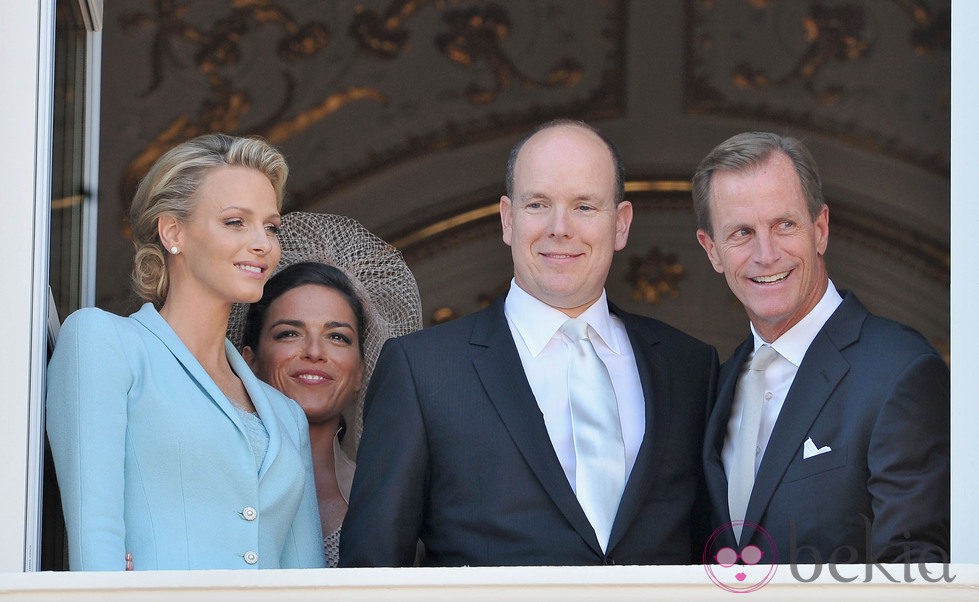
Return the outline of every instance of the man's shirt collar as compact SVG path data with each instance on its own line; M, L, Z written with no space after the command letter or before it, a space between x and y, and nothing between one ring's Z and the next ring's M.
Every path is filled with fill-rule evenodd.
M513 278L505 303L505 315L513 327L521 336L534 357L539 355L564 323L569 319L567 315L534 297L519 287ZM613 334L606 293L603 288L601 296L578 317L590 325L590 330L598 335L597 340L593 338L593 344L602 344L615 353L620 353L616 338Z
M800 366L807 350L818 333L826 322L836 310L842 301L842 298L831 280L828 280L827 288L820 300L809 313L772 343L771 347L795 366ZM760 337L752 323L751 330L753 335L755 352L766 342Z

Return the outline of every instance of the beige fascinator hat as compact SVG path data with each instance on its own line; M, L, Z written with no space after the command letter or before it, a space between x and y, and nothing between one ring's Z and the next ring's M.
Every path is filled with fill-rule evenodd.
M422 327L422 309L417 282L398 250L373 234L357 221L345 216L317 213L293 212L283 216L279 236L282 253L276 273L289 265L306 261L320 262L337 267L349 277L364 306L365 314L364 352L364 382L354 406L344 415L348 430L343 446L349 455L353 458L363 429L363 412L364 396L383 344L388 338L405 335ZM239 351L249 304L235 304L231 314L227 335Z

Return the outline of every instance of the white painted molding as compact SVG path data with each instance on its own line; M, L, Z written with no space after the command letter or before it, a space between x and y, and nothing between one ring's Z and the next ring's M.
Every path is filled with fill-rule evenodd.
M559 600L566 602L590 600L643 601L658 600L731 600L733 595L710 582L703 566L629 567L571 567L344 569L244 571L217 571L116 573L45 573L0 575L0 598L28 602L97 602L165 600L169 601L250 599L327 600L398 600L426 602L528 601ZM979 566L949 565L949 574L955 580L946 584L927 583L919 576L917 564L909 567L914 582L905 583L903 565L840 565L837 570L843 578L857 578L850 584L836 582L825 565L821 567L819 577L810 583L799 583L787 566L780 566L772 581L753 593L751 599L791 599L795 601L898 600L945 599L974 600L979 583ZM798 573L807 580L817 569L813 566L799 566ZM929 565L934 576L942 574L942 565ZM871 571L871 581L863 583L867 570ZM886 570L897 583L892 583L882 573Z
M979 486L979 408L976 402L975 366L979 365L979 319L976 312L976 301L979 297L979 268L976 264L976 230L979 225L979 180L979 159L975 150L975 142L979 132L979 112L974 101L979 95L979 73L974 58L979 52L976 32L979 28L979 5L973 2L952 2L951 216L951 422L952 478L951 489L952 561L979 563L979 548L976 544L976 536L979 532L979 517L974 499Z
M3 460L0 464L0 483L5 483L0 505L0 571L21 571L25 569L25 554L33 554L34 542L27 542L28 510L28 491L37 494L36 474L28 474L30 399L38 394L43 373L45 325L43 320L35 324L35 317L44 313L48 293L36 300L39 310L35 312L35 283L39 277L46 281L46 255L41 265L37 265L35 252L41 242L46 253L46 242L37 240L37 211L48 212L50 194L44 178L38 179L39 169L50 157L50 102L40 95L50 96L52 62L51 51L44 45L53 41L54 1L43 0L39 2L5 2L0 20L0 61L3 65L3 84L0 88L0 130L3 134L3 143L0 147L0 163L4 168L2 195L5 229L2 280L5 294L0 295L0 328L4 339L0 349L0 376L3 417L0 424ZM41 341L42 349L36 349L37 341Z

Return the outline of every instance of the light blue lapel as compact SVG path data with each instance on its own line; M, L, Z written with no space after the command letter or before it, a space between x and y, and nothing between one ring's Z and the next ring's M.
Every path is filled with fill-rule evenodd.
M164 344L189 375L197 383L200 388L224 413L235 425L247 443L247 436L246 431L237 412L232 404L169 325L156 310L151 303L145 303L140 310L130 316L145 327ZM244 364L243 358L234 350L234 355ZM251 376L250 370L245 366L245 372ZM246 389L251 396L252 392L246 385ZM232 367L239 373L233 362ZM270 433L270 452L271 450L271 431ZM233 357L229 354L229 360Z
M225 342L227 357L232 368L241 380L253 403L269 435L269 446L264 458L259 475L260 479L265 474L271 463L277 455L281 444L281 433L276 413L273 407L274 400L270 399L263 384L252 372L250 368L232 343L227 338Z

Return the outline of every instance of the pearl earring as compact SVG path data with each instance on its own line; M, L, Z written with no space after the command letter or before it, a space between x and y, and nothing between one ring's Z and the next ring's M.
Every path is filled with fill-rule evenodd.
M180 251L178 247L176 246L172 246L170 249L171 254L175 255L179 253Z

